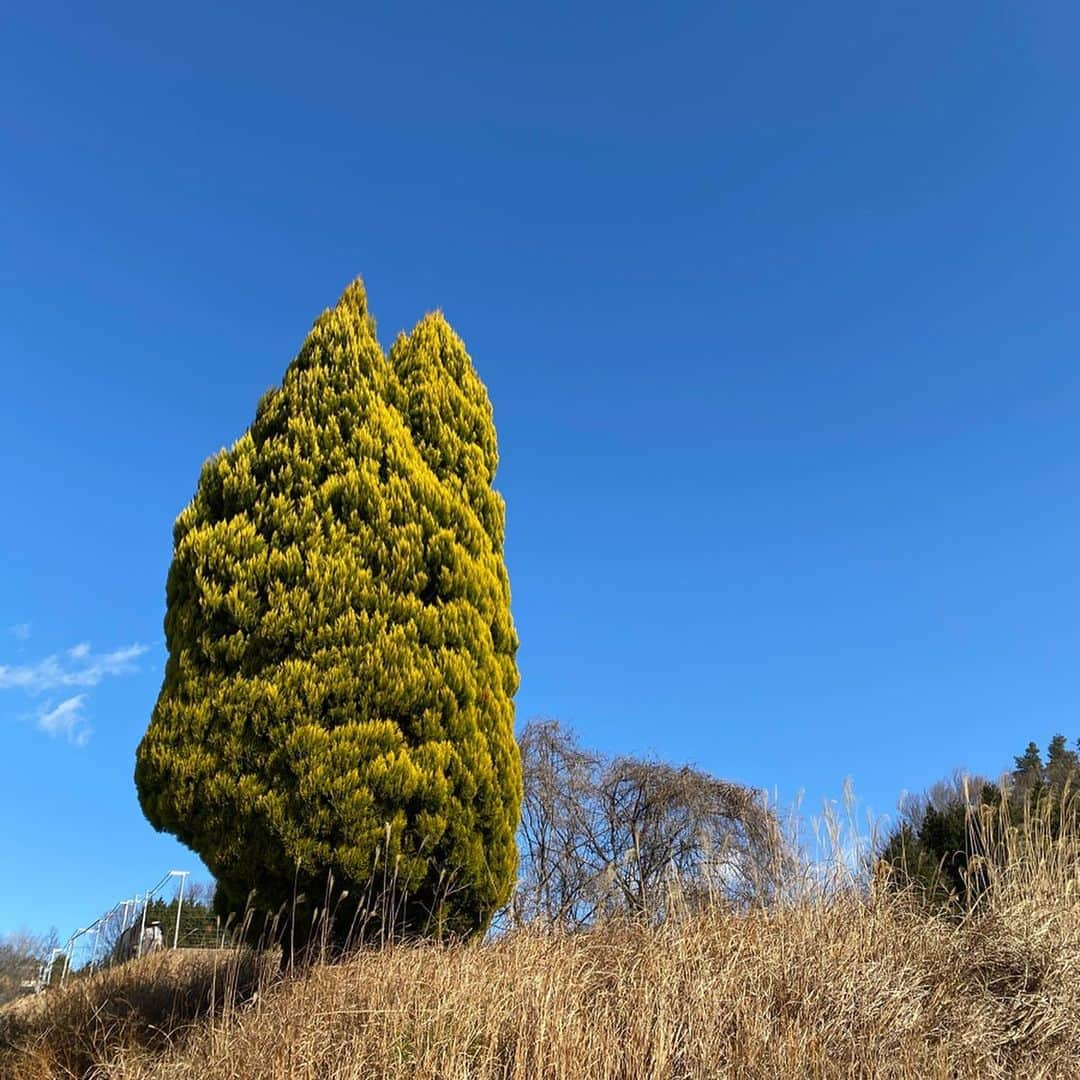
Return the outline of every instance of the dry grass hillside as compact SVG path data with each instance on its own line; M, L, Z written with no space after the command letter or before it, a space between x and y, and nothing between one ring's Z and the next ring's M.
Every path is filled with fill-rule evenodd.
M159 956L87 980L0 1021L0 1074L6 1077L92 1076L120 1080L258 1080L262 1078L404 1078L560 1080L725 1077L1074 1077L1080 1075L1080 897L1076 844L1035 831L1003 839L992 892L981 908L962 916L929 914L912 897L872 884L862 889L818 882L770 908L739 914L714 908L671 919L658 927L618 922L579 934L546 934L532 927L492 943L461 946L403 945L358 953L346 963L315 965L304 974L281 978L249 956L203 956L190 963Z

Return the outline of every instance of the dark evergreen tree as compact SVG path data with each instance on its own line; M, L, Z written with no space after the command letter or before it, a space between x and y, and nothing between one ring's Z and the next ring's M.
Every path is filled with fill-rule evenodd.
M998 786L979 781L965 793L956 781L943 781L917 804L915 811L888 836L879 857L893 869L892 881L899 885L914 884L934 902L972 904L987 887L990 879L983 861L1001 853L1001 845L990 843L983 829L985 807L996 807L993 829L1000 834L1002 828L1043 830L1051 838L1059 837L1064 830L1080 829L1080 806L1075 797L1080 780L1080 744L1070 750L1065 736L1057 734L1048 743L1046 761L1034 740L1014 760L1014 768Z
M879 857L892 868L894 884L904 887L914 886L926 900L937 904L959 904L970 907L986 887L987 877L973 857L986 855L982 817L983 807L997 807L1000 803L1000 793L996 787L984 781L976 781L966 788L960 785L944 786L945 794L929 800L910 820L902 823L889 837Z
M1028 744L1023 754L1014 757L1015 765L1012 775L1015 790L1026 795L1038 793L1044 783L1044 766L1038 745L1033 741Z
M1046 782L1054 793L1059 795L1067 788L1075 787L1080 777L1080 757L1075 749L1069 749L1065 735L1057 734L1048 743L1045 771Z
M200 897L186 897L181 901L177 896L170 900L154 899L146 907L146 925L156 922L161 926L163 943L167 947L173 947L174 941L178 948L207 948L222 944L225 932L230 930L215 912L212 902ZM142 914L139 910L134 921L141 926Z

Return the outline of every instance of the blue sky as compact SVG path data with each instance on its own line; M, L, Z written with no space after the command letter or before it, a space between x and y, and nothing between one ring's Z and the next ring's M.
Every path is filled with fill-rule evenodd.
M0 927L71 928L196 858L144 822L133 790L133 755L161 684L164 593L173 519L193 493L202 460L243 433L261 393L278 380L314 318L355 274L364 274L384 342L438 305L464 337L495 404L522 677L518 716L560 716L605 751L649 751L820 806L847 778L876 813L958 765L996 774L1029 739L1078 733L1080 387L1077 237L1080 205L1080 14L1071 3L730 4L288 5L5 4L0 37L0 453L5 475L0 555Z

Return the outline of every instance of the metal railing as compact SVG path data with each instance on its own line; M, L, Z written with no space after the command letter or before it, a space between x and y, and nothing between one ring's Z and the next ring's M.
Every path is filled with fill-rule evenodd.
M74 931L62 948L54 948L50 956L42 962L33 988L37 993L53 985L61 986L74 973L87 974L107 966L163 949L224 947L226 936L216 921L208 917L205 905L185 906L185 888L190 872L186 870L169 870L150 890L119 901L113 907L89 924Z

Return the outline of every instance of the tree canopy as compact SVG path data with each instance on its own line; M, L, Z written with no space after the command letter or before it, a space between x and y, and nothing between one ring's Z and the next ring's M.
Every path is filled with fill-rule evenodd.
M330 873L362 925L385 922L390 891L399 928L421 932L476 933L508 898L514 879L522 771L513 731L517 644L503 553L504 502L491 486L499 460L491 405L464 346L440 314L426 317L386 355L380 347L362 283L357 281L317 320L279 386L262 397L250 430L204 465L194 498L176 520L165 624L168 658L160 696L137 754L136 784L147 819L198 851L217 880L219 908L240 910L254 889L257 909L270 911L304 893L312 903L323 898Z
M1070 750L1066 737L1058 733L1048 742L1046 760L1034 740L1014 760L1014 768L1002 776L997 784L976 776L957 774L934 785L927 793L908 801L900 821L881 847L880 858L891 869L893 882L902 887L913 886L934 903L971 905L988 885L985 860L992 857L993 834L1002 827L1027 828L1037 822L1055 836L1065 827L1075 827L1076 803L1066 798L1080 783L1080 741Z

